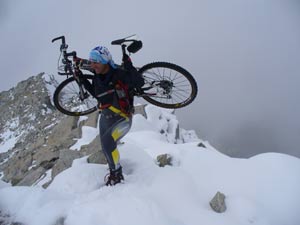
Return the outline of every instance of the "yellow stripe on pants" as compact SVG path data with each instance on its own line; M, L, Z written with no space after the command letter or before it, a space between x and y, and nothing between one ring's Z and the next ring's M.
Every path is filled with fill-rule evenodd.
M122 134L118 128L114 130L112 134L112 136L114 140L115 141L116 141L120 138Z
M116 165L119 163L120 155L119 157L119 152L116 148L112 153L112 157L115 165Z

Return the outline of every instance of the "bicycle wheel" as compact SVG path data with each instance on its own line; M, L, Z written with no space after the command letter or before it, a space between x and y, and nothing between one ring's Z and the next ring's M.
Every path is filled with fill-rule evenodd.
M82 98L80 95L80 91L79 86L76 81L74 77L70 77L62 82L56 89L54 93L53 100L56 107L59 111L67 115L74 116L80 116L84 115L89 114L97 110L97 101L87 89L82 85L84 95ZM83 78L88 80L90 84L92 83L93 75L83 75Z
M163 62L155 62L144 65L139 71L144 78L145 84L142 88L144 92L142 96L148 102L157 106L165 108L180 108L186 106L192 102L196 98L197 92L197 84L195 80L190 73L181 67L177 65L171 63Z

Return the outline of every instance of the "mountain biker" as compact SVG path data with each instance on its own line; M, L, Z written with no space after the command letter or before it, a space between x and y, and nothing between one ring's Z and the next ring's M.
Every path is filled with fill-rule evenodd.
M142 76L138 74L136 70L133 66L127 55L123 56L123 60L126 60L125 70L123 69L117 68L108 49L103 46L97 46L91 50L89 56L90 66L93 70L95 75L94 78L93 83L95 95L98 101L98 107L101 112L100 123L99 121L101 146L108 163L110 172L105 176L106 185L111 186L121 182L124 178L122 171L122 167L120 164L120 156L117 147L117 142L128 133L127 132L131 129L133 109L133 95L130 91L134 88L138 88L144 85Z

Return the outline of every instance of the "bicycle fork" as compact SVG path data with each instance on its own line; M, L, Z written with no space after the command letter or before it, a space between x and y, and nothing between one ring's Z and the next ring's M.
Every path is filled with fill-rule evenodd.
M77 84L78 84L79 90L79 97L81 101L85 100L89 96L89 92L93 97L95 97L93 85L86 79L82 76L78 75L80 76L74 76L75 79Z

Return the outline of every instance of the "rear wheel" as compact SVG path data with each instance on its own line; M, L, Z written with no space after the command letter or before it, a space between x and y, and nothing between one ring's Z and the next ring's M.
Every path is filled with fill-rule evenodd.
M145 85L142 88L144 92L142 96L145 100L152 104L165 108L180 108L186 106L192 102L196 98L197 92L197 84L195 80L190 73L183 68L177 65L171 63L163 62L156 62L145 65L139 71L142 75L145 81Z
M92 95L84 86L82 83L81 87L83 92L80 92L80 87L74 77L70 77L62 82L55 90L53 99L56 107L59 111L67 115L74 116L80 116L84 115L89 114L97 110L97 101ZM85 79L85 83L92 85L93 75L83 75L80 79ZM82 93L82 96L79 94Z

